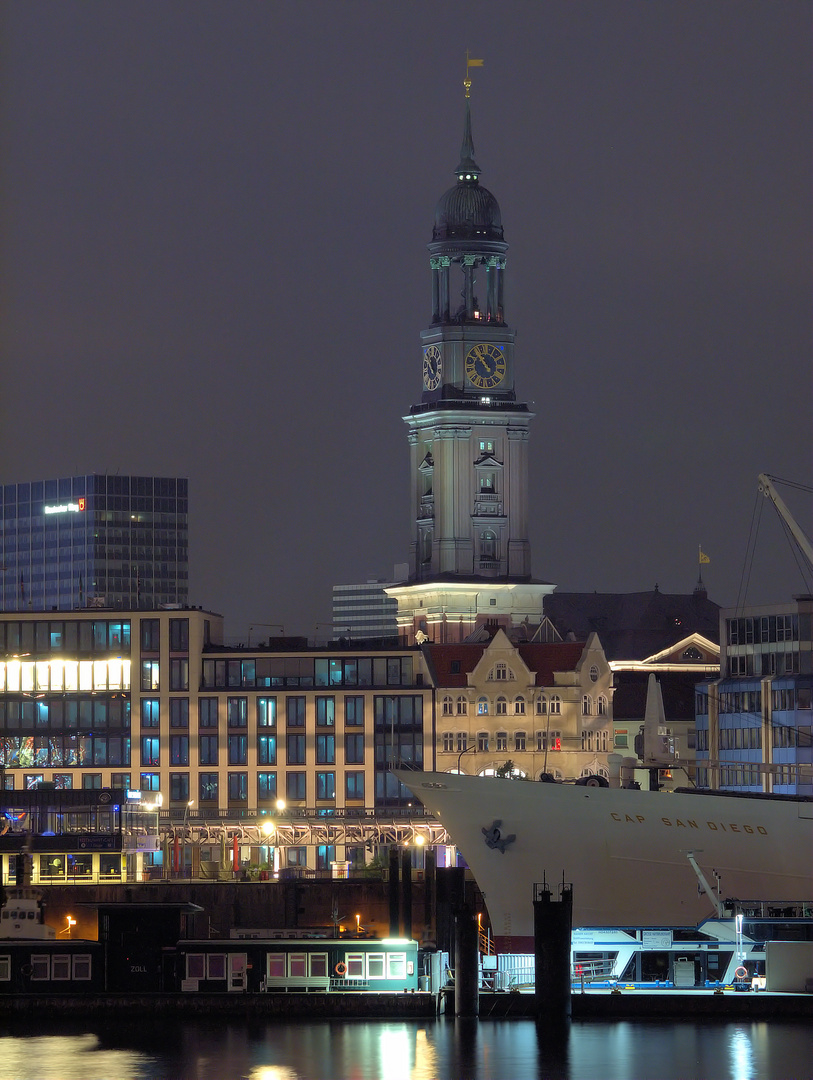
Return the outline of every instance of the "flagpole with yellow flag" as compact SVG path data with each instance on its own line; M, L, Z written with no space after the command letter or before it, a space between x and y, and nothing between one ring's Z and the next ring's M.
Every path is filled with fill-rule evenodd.
M470 97L471 80L469 76L469 70L473 67L483 67L483 59L470 58L467 49L466 54L466 75L464 80L465 94L466 99Z
M703 552L702 547L702 543L698 547L698 578L697 589L705 589L702 577L702 565L711 563L710 557Z

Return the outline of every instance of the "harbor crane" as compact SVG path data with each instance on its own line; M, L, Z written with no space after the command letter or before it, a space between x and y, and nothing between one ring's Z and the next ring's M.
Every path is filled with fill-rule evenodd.
M809 567L813 568L813 544L796 520L777 490L775 484L779 479L763 473L758 476L759 491L767 498L771 500L784 523L787 527Z

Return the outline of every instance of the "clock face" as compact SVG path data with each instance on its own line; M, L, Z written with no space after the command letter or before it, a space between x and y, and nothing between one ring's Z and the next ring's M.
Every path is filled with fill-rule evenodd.
M492 344L483 343L473 346L466 355L465 368L466 376L473 385L479 389L492 389L500 384L505 377L506 365L504 353L501 349Z
M426 389L431 390L436 389L440 382L441 374L441 352L437 345L431 345L424 350L423 363L423 378Z

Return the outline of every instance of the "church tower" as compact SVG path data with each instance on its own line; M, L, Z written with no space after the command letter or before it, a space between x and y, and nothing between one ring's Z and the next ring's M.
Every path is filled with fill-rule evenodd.
M428 246L431 277L431 324L421 332L420 373L423 389L421 399L404 419L408 429L412 531L410 582L386 590L399 600L398 629L408 641L420 633L435 641L463 640L479 625L488 621L508 627L524 621L536 625L541 617L542 597L555 587L531 581L531 555L528 534L528 436L533 413L517 399L514 382L514 333L505 320L506 248L498 200L481 183L472 137L468 78L463 139L455 184L442 195L436 207L432 239Z

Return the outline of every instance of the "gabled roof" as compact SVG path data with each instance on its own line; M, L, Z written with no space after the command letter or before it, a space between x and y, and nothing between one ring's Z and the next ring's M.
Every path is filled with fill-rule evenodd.
M719 640L719 606L708 599L703 589L690 594L665 594L656 589L648 592L624 593L569 593L557 591L544 598L544 612L563 638L571 637L584 642L592 631L597 633L608 660L641 660L663 652L693 633L699 633L715 645Z
M468 687L468 675L476 668L491 643L479 643L455 644L425 644L422 649L432 684L439 688ZM554 684L554 672L572 671L576 668L584 652L585 644L581 642L564 642L560 643L528 643L517 646L518 653L529 670L535 674L535 686L550 686Z

